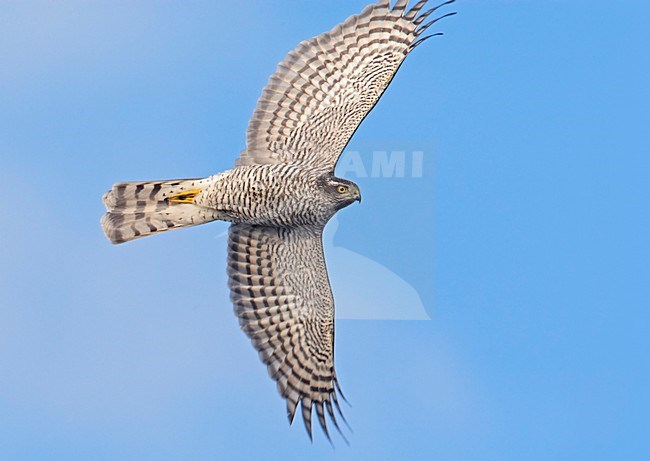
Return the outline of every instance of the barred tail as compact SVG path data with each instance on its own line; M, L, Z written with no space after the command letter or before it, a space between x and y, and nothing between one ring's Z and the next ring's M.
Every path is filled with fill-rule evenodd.
M103 197L103 201L108 211L102 218L101 225L107 237L114 245L172 229L197 225L219 219L218 211L196 205L194 199L208 184L208 179L185 179L179 180L144 182L129 182L116 184Z

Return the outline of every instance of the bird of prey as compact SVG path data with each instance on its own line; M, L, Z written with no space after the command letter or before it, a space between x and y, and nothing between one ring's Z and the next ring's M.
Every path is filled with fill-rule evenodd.
M453 13L425 22L427 16L455 0L424 10L428 0L422 0L407 9L408 0L399 0L391 7L390 0L379 0L326 33L300 43L279 65L262 92L247 129L247 144L232 169L207 178L159 181L117 183L102 198L108 211L100 221L106 236L115 244L170 230L221 220L230 222L228 241L227 270L232 303L242 329L250 339L285 401L290 424L299 404L310 439L313 408L325 435L329 438L325 412L340 433L334 410L343 419L338 398L342 396L334 366L334 304L323 253L322 232L329 219L339 210L362 198L358 186L333 174L337 160L362 121L379 100L408 54L429 37L423 34L436 21Z

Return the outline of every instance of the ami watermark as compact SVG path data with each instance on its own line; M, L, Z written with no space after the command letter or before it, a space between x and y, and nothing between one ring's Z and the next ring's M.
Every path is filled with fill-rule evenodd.
M424 165L424 150L374 150L370 151L350 150L346 150L340 159L337 165L337 174L343 177L347 177L354 176L358 178L422 178Z

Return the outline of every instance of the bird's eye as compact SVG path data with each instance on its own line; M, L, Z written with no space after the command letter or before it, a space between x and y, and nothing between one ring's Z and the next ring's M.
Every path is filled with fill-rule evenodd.
M339 185L337 189L340 194L343 194L347 192L348 190L347 186Z

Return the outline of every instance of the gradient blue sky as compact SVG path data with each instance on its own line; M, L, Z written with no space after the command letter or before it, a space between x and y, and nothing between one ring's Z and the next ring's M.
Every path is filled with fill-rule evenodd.
M425 150L423 178L358 178L365 201L340 213L334 244L383 265L415 290L432 321L338 321L336 367L353 408L344 408L355 431L348 448L335 436L335 451L318 432L312 447L301 426L287 427L284 405L232 314L226 288L224 222L176 232L117 247L109 246L100 229L101 195L114 181L205 176L230 167L244 145L246 124L264 84L278 61L298 42L328 29L365 6L366 0L254 2L1 2L0 7L0 202L0 459L242 459L649 460L650 240L650 61L648 56L650 5L647 1L464 0L455 5L460 14L439 25L447 33L415 51L349 147L363 152L384 147ZM340 304L352 288L374 294L377 280L337 261L334 291Z

